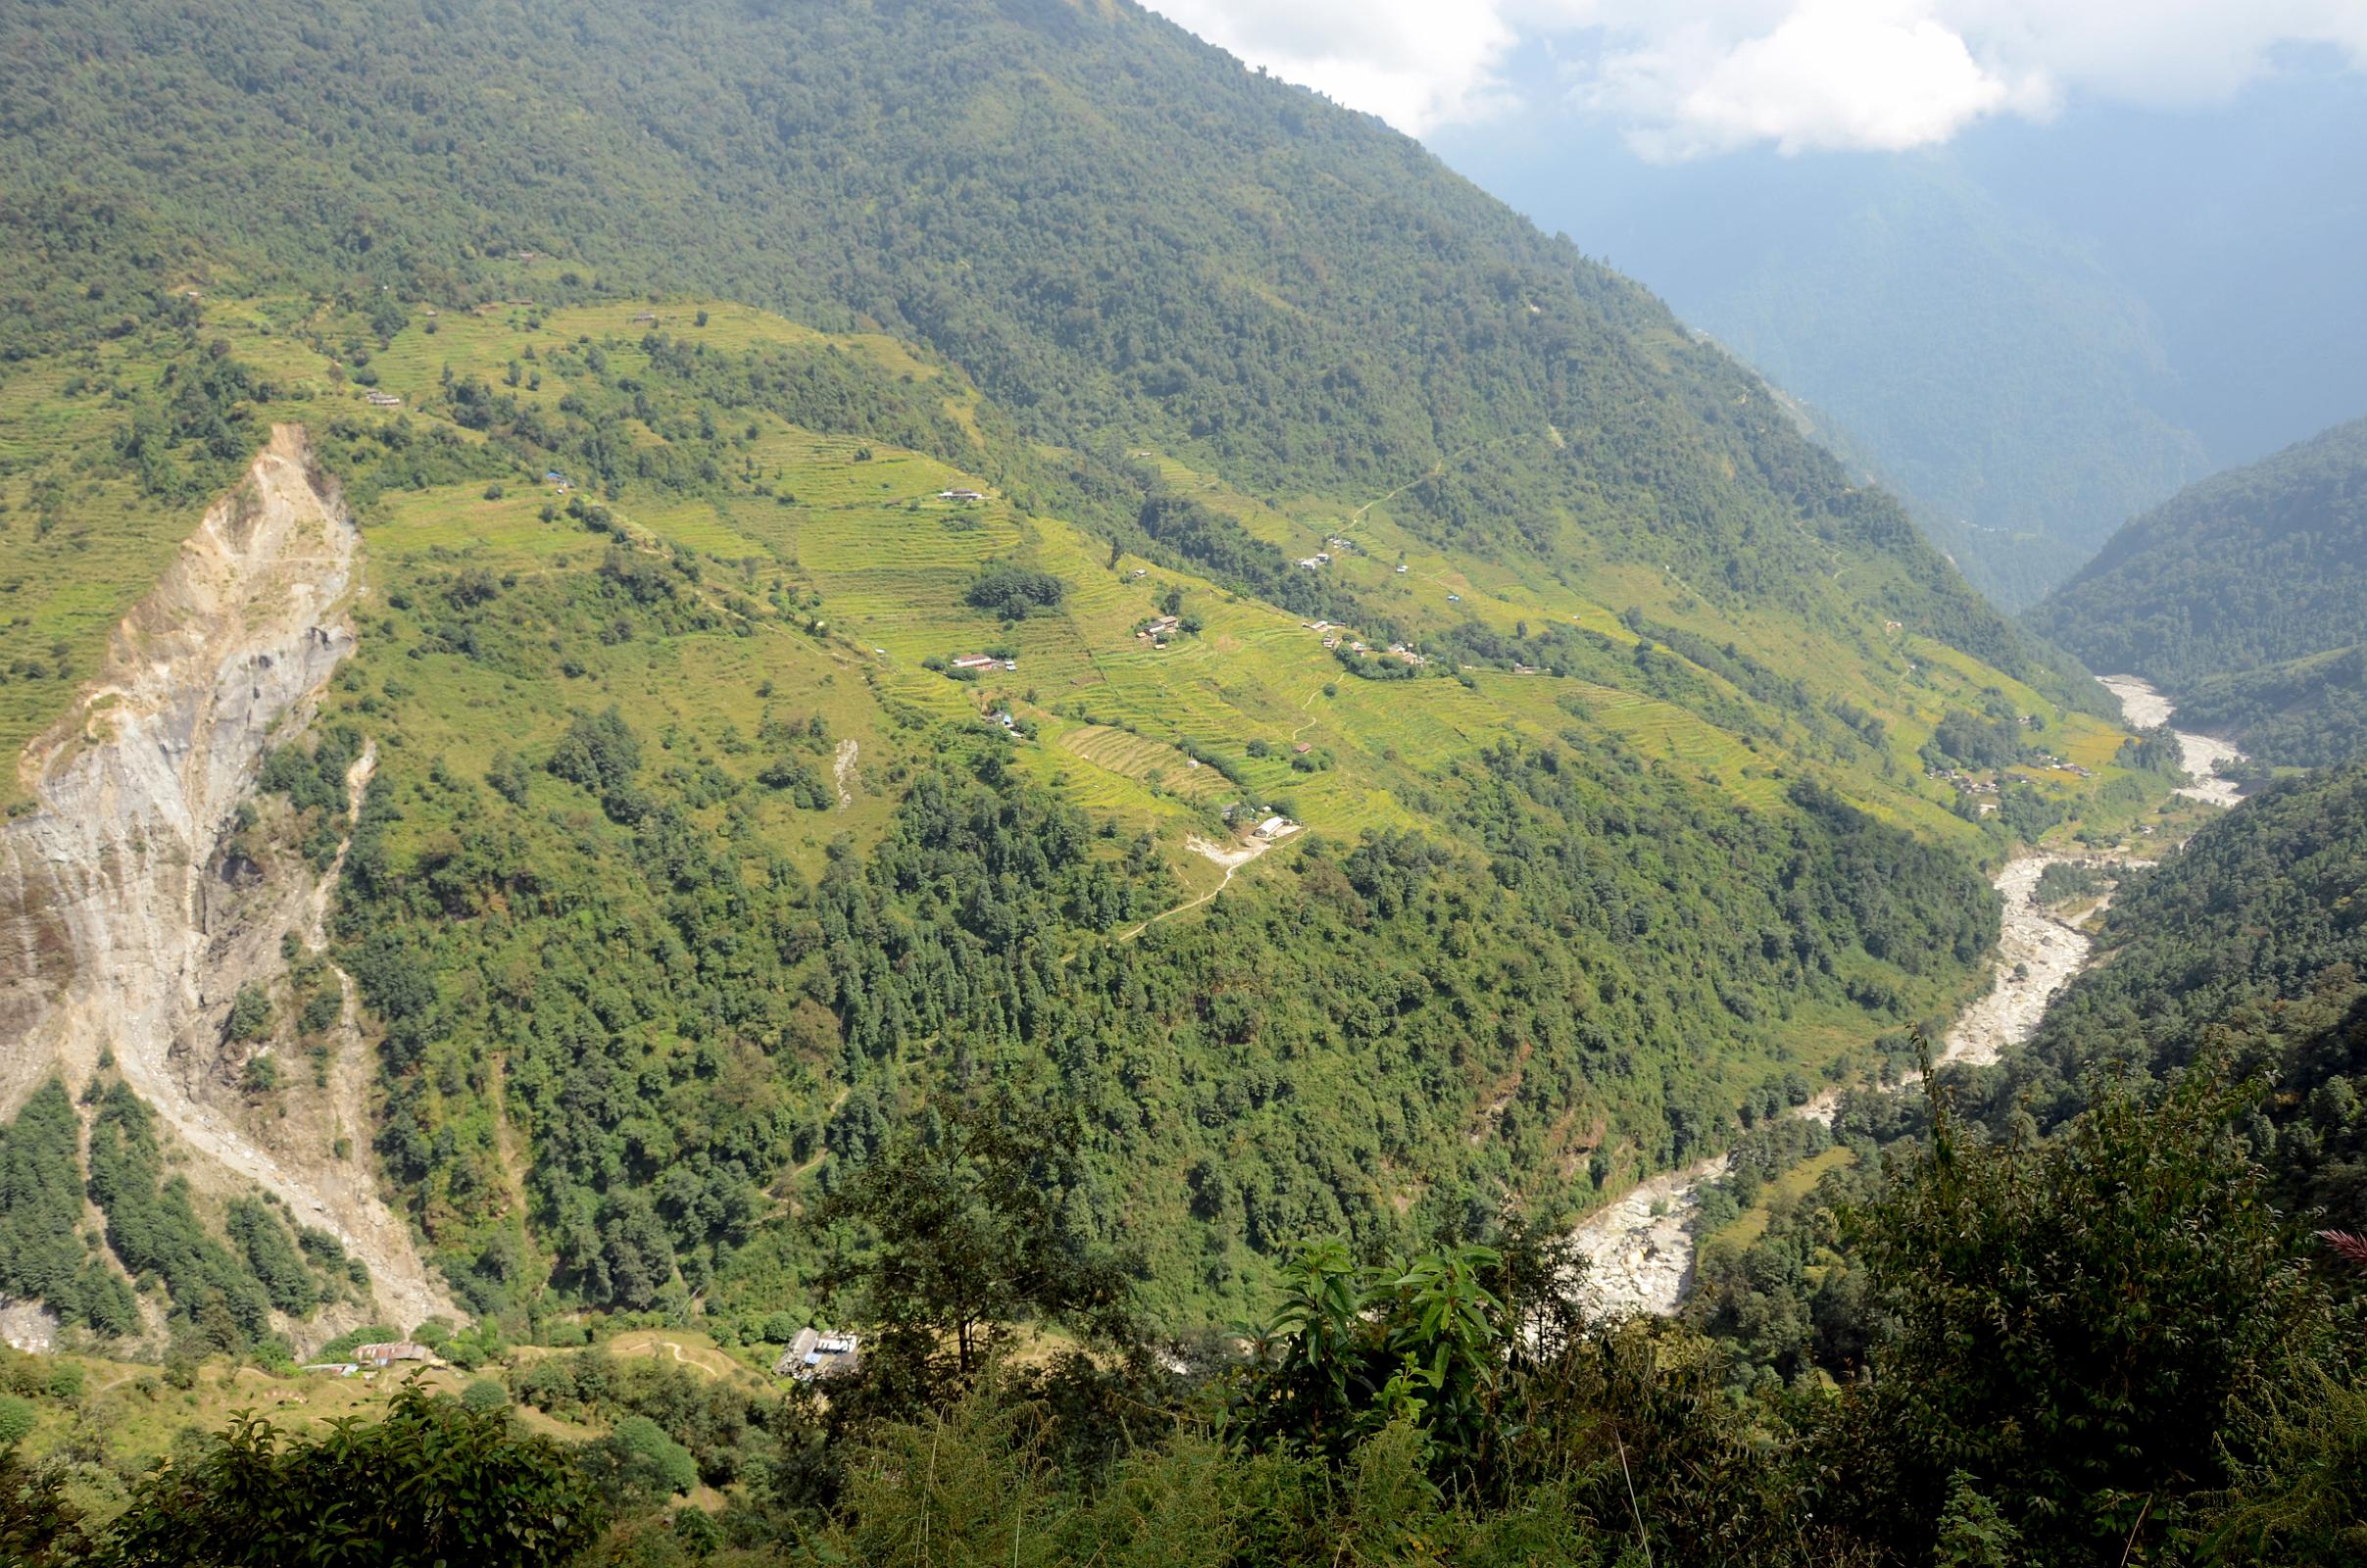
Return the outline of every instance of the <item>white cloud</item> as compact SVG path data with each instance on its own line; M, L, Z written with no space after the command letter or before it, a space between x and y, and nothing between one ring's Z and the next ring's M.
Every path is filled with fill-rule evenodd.
M2090 96L2165 106L2220 101L2264 75L2283 44L2333 45L2367 67L2367 0L1154 0L1164 14L1248 61L1420 134L1442 124L1480 120L1508 101L1504 77L1517 50L1552 50L1577 103L1611 119L1646 157L1679 158L1765 143L1790 151L1835 148L1900 149L1943 141L1976 121L1997 115L2046 116L2071 97Z
M1805 0L1768 31L1735 40L1692 38L1676 49L1647 45L1606 55L1580 95L1629 125L1631 141L1647 156L1680 157L1771 141L1785 152L1844 147L1899 150L1944 140L1976 119L2012 107L2039 109L2050 104L2052 91L2042 73L2009 77L1978 62L1963 37L1932 17L1916 15L1910 5L1843 0Z
M1154 8L1207 40L1288 80L1313 88L1348 106L1375 114L1408 134L1419 135L1438 124L1479 119L1503 96L1498 70L1519 40L1505 5L1494 0L1457 4L1448 0L1150 0Z

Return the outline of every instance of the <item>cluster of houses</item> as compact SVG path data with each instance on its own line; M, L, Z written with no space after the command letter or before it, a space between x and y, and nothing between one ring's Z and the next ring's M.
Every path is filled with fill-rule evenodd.
M982 671L998 667L1006 671L1015 671L1017 667L1015 659L1006 658L1002 659L986 654L970 654L957 657L950 661L952 669Z
M2016 776L2028 781L2028 774L2001 774L1992 777L1982 777L1957 769L1926 767L1925 776L1934 781L1947 783L1965 795L1993 798L1981 802L1980 814L1986 815L1997 809L1994 798L2000 795L2003 783ZM2068 773L2083 779L2094 779L2094 770L2047 754L2037 754L2030 759L2030 765Z
M1270 844L1299 831L1302 825L1286 816L1278 814L1266 814L1249 828L1249 836L1262 845ZM1226 823L1237 827L1245 818L1246 803L1235 802L1221 807L1221 815Z
M1960 792L1976 795L1997 795L2000 789L1999 780L1993 778L1983 778L1955 769L1934 768L1926 768L1926 778L1950 784Z
M1163 614L1147 621L1136 633L1138 640L1148 641L1155 647L1164 647L1169 640L1179 635L1180 622L1178 616Z
M2015 776L2028 781L2027 775L2000 775L1985 779L1956 769L1926 768L1926 776L1935 780L1948 782L1963 795L1975 798L1977 815L1988 816L1997 811L2003 784ZM2076 769L2083 776L2094 776L2088 769Z
M1302 622L1304 628L1317 633L1325 650L1337 653L1343 650L1351 656L1396 658L1417 668L1426 663L1426 658L1403 642L1392 642L1384 652L1370 648L1360 640L1348 637L1346 629L1326 620Z
M1301 567L1311 570L1318 570L1332 562L1332 555L1328 552L1319 552L1310 557L1299 559L1296 564Z
M339 1376L368 1375L401 1362L432 1363L435 1357L429 1347L411 1340L361 1345L355 1348L349 1360L309 1364L303 1371L332 1373Z
M825 1380L849 1373L859 1365L861 1339L856 1334L821 1331L809 1327L801 1331L773 1366L774 1375L804 1381Z
M399 395L379 390L370 390L366 395L366 400L370 406L378 408L392 408L400 406L403 400Z

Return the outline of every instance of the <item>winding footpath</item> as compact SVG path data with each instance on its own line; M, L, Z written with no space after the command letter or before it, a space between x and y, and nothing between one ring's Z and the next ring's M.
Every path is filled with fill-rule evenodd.
M2085 968L2094 945L2088 933L2046 912L2036 901L2036 887L2048 865L2096 858L2041 851L2009 858L1992 881L2003 900L1999 940L1989 989L1961 1011L1944 1041L1939 1061L1985 1065L2032 1038L2051 998ZM1652 1178L1580 1224L1572 1238L1589 1264L1588 1295L1594 1309L1607 1315L1675 1313L1691 1284L1695 1252L1692 1225L1703 1192L1725 1174L1729 1157L1722 1153ZM2215 773L2219 761L2244 760L2238 747L2213 737L2174 731L2192 781L2177 794L2223 807L2237 805L2242 788ZM2175 710L2170 702L2138 676L2112 676L2100 682L2120 700L2127 722L2146 729L2167 724ZM1794 1112L1830 1123L1840 1097L1830 1090Z
M1208 892L1154 915L1118 935L1117 941L1129 941L1138 937L1151 926L1209 903L1229 885L1235 874L1242 866L1256 859L1280 841L1281 837L1259 840L1250 845L1225 848L1196 835L1187 839L1187 847L1222 869L1223 874L1218 884Z

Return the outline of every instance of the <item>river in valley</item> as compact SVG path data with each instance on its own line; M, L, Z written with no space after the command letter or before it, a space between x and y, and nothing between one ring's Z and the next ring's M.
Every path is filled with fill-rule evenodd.
M1990 989L1965 1006L1944 1040L1940 1061L1989 1064L2035 1033L2049 1000L2086 966L2093 943L2087 932L2041 907L2034 897L2040 878L2050 863L2115 858L2034 852L2011 858L1992 879L2004 904ZM1582 1223L1572 1237L1589 1263L1588 1297L1598 1312L1673 1314L1691 1283L1694 1255L1692 1224L1702 1192L1726 1173L1727 1155L1720 1154L1650 1179ZM2191 780L2180 796L2229 807L2240 799L2240 787L2215 773L2220 760L2243 760L2241 750L2220 739L2175 731ZM2138 676L2113 676L2101 681L2120 701L2126 721L2141 728L2166 724L2174 711L2170 702ZM1830 1123L1840 1093L1828 1090L1795 1112ZM2080 910L2084 918L2101 906L2092 901ZM2124 867L2149 862L2122 859Z
M2183 797L2231 808L2241 797L2241 785L2218 776L2216 770L2221 761L2242 762L2245 755L2233 744L2219 738L2173 730L2191 782L2177 791ZM2143 678L2129 675L2099 677L2101 683L2120 701L2126 720L2134 726L2149 728L2167 724L2175 711L2172 703Z

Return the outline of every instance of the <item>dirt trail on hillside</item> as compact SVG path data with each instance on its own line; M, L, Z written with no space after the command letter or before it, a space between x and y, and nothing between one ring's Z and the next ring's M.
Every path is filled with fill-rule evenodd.
M1224 891L1240 868L1257 858L1289 834L1227 848L1196 835L1186 837L1187 848L1223 869L1223 875L1218 884L1208 892L1160 912L1120 933L1116 940L1127 941L1138 937L1151 926L1208 904Z
M336 486L318 469L301 428L278 425L239 485L208 512L162 579L115 631L103 674L70 716L25 751L19 769L37 809L0 830L0 1113L10 1113L53 1071L78 1091L108 1049L125 1081L202 1161L189 1174L203 1186L233 1187L224 1173L276 1191L300 1219L332 1232L369 1266L383 1305L420 1317L450 1305L418 1259L408 1229L376 1199L368 1152L367 1068L348 989L338 1055L347 1077L338 1095L355 1153L335 1160L324 1138L297 1143L307 1117L279 1122L251 1107L236 1086L246 1050L224 1044L224 1021L239 987L279 976L283 936L320 938L336 870L317 879L296 860L275 869L227 863L222 850L269 747L299 734L330 675L355 643L345 610L356 583L359 536ZM367 760L348 780L351 805L368 779Z

